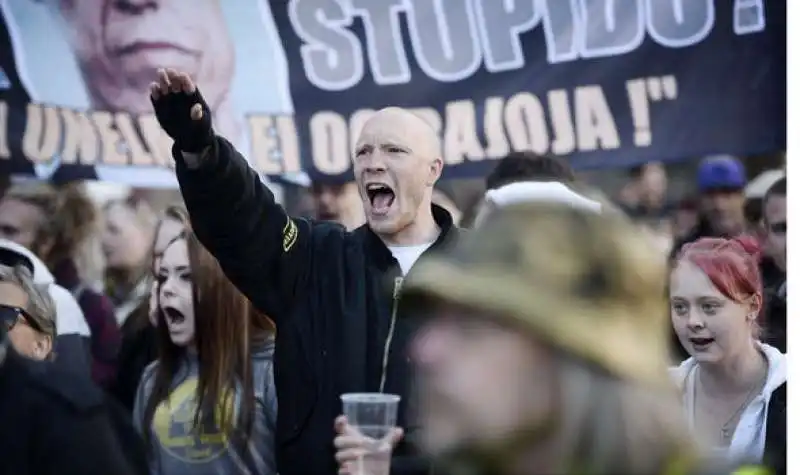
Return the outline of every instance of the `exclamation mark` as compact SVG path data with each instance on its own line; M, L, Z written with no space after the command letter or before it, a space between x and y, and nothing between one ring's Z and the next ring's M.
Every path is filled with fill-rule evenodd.
M645 147L650 145L652 141L652 135L650 127L650 120L649 101L647 85L644 79L636 79L627 82L627 90L631 107L634 130L634 145L641 147Z
M733 27L736 34L741 35L756 33L764 30L766 26L764 0L734 0L734 23Z

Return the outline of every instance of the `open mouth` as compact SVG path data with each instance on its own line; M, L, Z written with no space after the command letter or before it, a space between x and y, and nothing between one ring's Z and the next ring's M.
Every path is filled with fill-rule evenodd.
M162 41L148 41L140 40L122 46L116 49L115 51L118 56L122 56L131 55L144 52L173 51L179 52L183 54L196 55L197 52L189 50L179 45L173 43Z
M165 315L165 316L170 324L180 324L185 321L185 317L183 313L176 309L171 307L166 307L162 309Z
M366 184L366 193L371 205L372 209L375 214L386 214L389 210L394 202L395 198L395 194L391 187L383 183L373 183L375 182Z
M689 338L689 340L695 347L699 348L703 348L708 346L714 342L714 338L706 338L692 337L694 338Z

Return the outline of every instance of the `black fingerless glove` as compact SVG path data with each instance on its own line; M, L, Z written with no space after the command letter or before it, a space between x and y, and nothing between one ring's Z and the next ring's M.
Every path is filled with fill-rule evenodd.
M157 120L166 133L174 140L179 149L184 152L200 154L213 140L213 133L211 121L211 112L208 106L197 87L194 93L188 94L184 92L171 92L156 99L151 99L154 107ZM203 109L202 117L198 120L193 120L191 116L191 109L196 104L200 104Z

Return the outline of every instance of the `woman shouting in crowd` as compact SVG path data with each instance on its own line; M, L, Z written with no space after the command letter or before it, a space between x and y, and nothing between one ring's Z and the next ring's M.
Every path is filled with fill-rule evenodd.
M671 372L682 390L685 410L696 435L711 446L718 459L734 465L763 462L778 473L785 473L786 449L786 357L780 351L759 341L762 306L762 285L759 272L758 247L755 241L748 238L727 239L709 238L686 244L679 253L671 274L670 290L672 323L683 346L691 356Z
M148 448L152 475L205 475L217 474L270 475L275 473L274 434L277 408L274 388L272 363L274 328L271 320L259 312L225 277L216 261L200 244L191 230L187 229L165 245L163 253L156 256L157 308L155 312L159 357L144 371L135 402L134 419L139 426Z

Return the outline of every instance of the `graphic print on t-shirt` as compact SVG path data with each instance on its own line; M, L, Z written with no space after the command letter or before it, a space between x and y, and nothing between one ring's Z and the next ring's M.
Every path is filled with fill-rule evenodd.
M169 397L156 408L153 420L153 431L162 447L173 457L187 463L206 463L217 458L227 450L229 443L228 436L220 429L222 414L226 414L229 421L234 419L234 397L230 394L224 401L217 404L215 417L201 413L197 427L195 425L197 377L190 377L173 390Z

